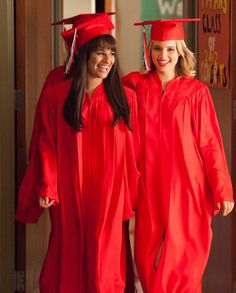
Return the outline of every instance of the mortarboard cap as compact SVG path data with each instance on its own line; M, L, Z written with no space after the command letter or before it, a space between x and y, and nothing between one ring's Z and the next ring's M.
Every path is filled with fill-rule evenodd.
M53 25L62 24L71 24L72 28L62 31L61 35L65 41L67 47L70 51L69 62L68 60L66 71L67 72L69 71L71 64L73 60L73 57L76 47L77 49L83 45L87 42L100 35L106 34L110 34L110 31L115 27L108 16L115 13L98 13L90 14L82 14L53 23Z
M81 14L68 18L63 19L52 23L53 27L55 25L72 25L71 30L72 31L64 29L64 30L61 34L66 44L67 49L70 50L72 44L74 32L74 29L80 24L85 23L90 20L93 19L98 16L103 14L105 13L87 13L85 14ZM111 15L116 14L113 12L109 12L104 14ZM67 34L66 32L67 30Z
M184 30L183 23L187 22L191 22L200 21L200 19L198 18L190 18L186 19L165 19L153 20L136 23L133 25L140 25L144 26L147 25L151 25L150 39L160 41L175 40L184 40Z
M79 14L72 17L63 19L52 23L51 25L72 25L74 27L78 25L80 23L93 18L99 15L104 14L103 12L101 13L91 13ZM116 14L113 12L108 12L105 14L110 15Z
M63 19L52 23L51 25L69 25L76 26L81 19L83 19L83 17L87 17L89 15L95 15L93 14L78 14L80 15L76 15L72 17Z
M78 16L76 20L74 23L76 22L76 26L75 24L71 29L63 31L61 34L65 41L70 43L71 45L71 40L73 39L75 31L76 29L76 47L78 48L90 40L100 35L106 34L110 34L110 29L111 31L114 27L114 26L109 17L107 13L98 13L94 14L90 14Z

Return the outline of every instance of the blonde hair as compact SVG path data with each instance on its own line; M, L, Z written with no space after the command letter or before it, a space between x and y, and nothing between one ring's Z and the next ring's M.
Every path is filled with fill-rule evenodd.
M179 76L191 77L195 76L196 72L195 67L196 63L196 59L193 53L188 49L184 40L176 40L176 44L177 50L179 57L178 61L176 65L176 75ZM148 45L148 53L150 65L151 70L155 70L155 66L152 61L151 55L151 51L153 43L152 39ZM142 70L143 73L145 73L145 70Z

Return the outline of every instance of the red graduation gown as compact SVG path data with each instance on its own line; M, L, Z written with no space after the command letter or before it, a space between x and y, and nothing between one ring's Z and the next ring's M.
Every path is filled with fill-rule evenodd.
M41 93L47 88L59 84L64 81L65 81L66 77L65 73L64 72L64 66L58 66L51 70L48 74L43 85ZM32 154L37 148L39 138L39 134L40 122L39 124L40 119L36 119L39 114L37 110L39 109L37 107L35 115L34 124L31 140L29 152L29 158L30 158Z
M48 87L56 85L62 82L66 79L66 75L64 71L64 66L59 66L52 69L47 76L45 81L43 87L42 91Z
M139 174L137 170L138 142L138 133L136 113L136 97L133 91L126 89L131 109L131 123L134 131L129 131L122 120L115 127L111 126L113 114L105 95L103 84L98 87L93 94L91 104L86 94L82 112L85 128L79 132L74 131L70 125L66 122L62 113L63 105L71 84L71 79L54 87L50 87L42 93L37 109L39 124L39 140L37 149L31 155L28 167L20 188L16 218L20 221L26 223L32 223L37 221L43 210L38 207L38 197L48 197L55 200L55 205L50 208L51 224L51 231L48 248L40 278L40 293L69 293L80 292L123 293L125 285L125 251L124 232L122 222L130 218L136 205L138 178Z
M212 238L211 223L212 215L218 211L217 204L224 200L233 201L231 181L228 172L222 141L212 100L208 88L199 81L192 78L177 77L169 83L164 93L162 94L161 82L157 74L153 72L143 75L136 72L124 77L123 83L136 91L138 102L140 129L141 151L141 182L142 189L136 215L135 256L138 271L144 291L150 293L201 293L201 280L208 258ZM156 257L161 250L161 253L158 264L154 265Z

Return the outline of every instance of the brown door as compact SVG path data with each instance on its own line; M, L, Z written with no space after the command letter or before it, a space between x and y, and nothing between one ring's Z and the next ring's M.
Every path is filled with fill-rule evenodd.
M15 68L16 76L15 80L16 96L15 128L16 134L15 140L16 150L16 189L18 190L21 179L27 165L28 152L33 124L34 114L36 105L44 79L52 66L52 31L51 27L52 17L52 5L51 1L45 0L15 0ZM45 250L47 246L48 234L50 227L47 212L36 225L27 225L16 223L15 267L17 280L16 285L16 292L38 292L38 279L41 268Z

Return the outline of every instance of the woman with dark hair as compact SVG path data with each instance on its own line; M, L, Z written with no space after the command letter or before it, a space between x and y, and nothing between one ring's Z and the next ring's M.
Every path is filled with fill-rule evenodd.
M72 47L76 46L77 56L72 74L72 78L56 86L47 88L42 94L38 106L40 125L39 141L37 150L30 159L29 165L21 185L19 193L19 202L16 217L19 221L26 223L32 223L36 222L45 208L50 208L51 224L52 226L48 248L40 278L40 292L46 293L105 292L123 293L125 289L126 267L126 248L124 228L124 221L132 217L136 202L139 174L137 168L139 145L136 111L136 97L133 91L123 87L120 80L115 40L108 32L114 27L105 13L88 19L80 23L70 31L65 31L73 37Z

